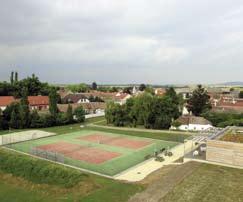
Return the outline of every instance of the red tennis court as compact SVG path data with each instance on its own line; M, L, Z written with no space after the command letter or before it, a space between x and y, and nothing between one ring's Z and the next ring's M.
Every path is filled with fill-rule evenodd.
M120 153L107 151L102 149L89 147L70 143L66 142L58 142L56 143L39 146L36 148L43 150L52 152L56 152L62 154L67 157L77 160L83 161L89 163L96 164L100 164L117 157L121 155Z
M100 134L90 134L92 135L82 136L77 139L84 140L90 142L102 144L113 146L121 147L131 149L139 149L151 144L153 142L146 140L139 140L131 139L126 137L116 136L118 137L113 137L108 135Z

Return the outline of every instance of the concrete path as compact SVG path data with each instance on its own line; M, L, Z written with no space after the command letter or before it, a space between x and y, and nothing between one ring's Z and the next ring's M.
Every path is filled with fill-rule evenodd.
M153 159L148 160L119 174L115 176L113 177L118 180L122 180L132 182L140 181L153 172L163 167L163 166L172 164L174 162L184 156L184 152L187 153L194 149L192 141L188 141L184 144L180 144L170 150L173 154L173 157L163 156L165 160L162 162L158 162Z

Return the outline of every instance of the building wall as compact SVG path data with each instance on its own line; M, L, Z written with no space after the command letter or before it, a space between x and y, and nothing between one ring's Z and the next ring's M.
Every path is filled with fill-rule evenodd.
M206 130L212 127L212 125L206 125L194 124L191 124L187 125L181 125L179 128L179 130L184 130L197 131L201 131Z
M214 162L226 164L236 166L242 166L243 168L243 144L239 143L228 142L215 140L208 140L207 143L206 160Z
M3 112L6 108L5 106L1 106L0 108Z

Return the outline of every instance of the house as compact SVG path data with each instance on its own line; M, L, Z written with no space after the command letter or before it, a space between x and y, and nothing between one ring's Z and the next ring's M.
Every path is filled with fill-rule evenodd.
M14 97L12 96L0 96L0 108L2 111L6 109L6 107L16 101Z
M47 96L28 96L28 100L30 109L33 110L37 110L42 111L40 110L45 110L49 109L49 97Z
M171 129L176 129L188 131L202 131L207 130L213 127L211 122L202 117L190 115L182 115L182 116L178 118L175 122L176 122L180 125L178 127L174 126L171 127Z
M88 103L75 103L69 104L72 106L73 112L77 107L82 106L86 113L87 114L93 114L104 113L106 107L106 103L102 102L92 102ZM66 112L68 108L68 104L58 104L58 108L60 112Z
M88 103L90 102L88 98L84 94L80 93L76 94L69 94L62 99L63 103Z
M241 112L242 114L243 110L243 99L237 98L232 97L234 96L222 96L218 99L211 99L212 106L214 111L228 111Z
M130 94L124 93L119 93L121 92L117 93L113 98L113 100L116 104L117 103L121 105L125 104L128 99L132 97Z
M166 93L166 89L162 88L156 88L154 92L156 93L154 94L158 96L162 96Z
M32 110L36 109L37 110L42 110L49 109L49 97L47 96L28 96L28 100L30 109ZM1 110L5 110L7 106L8 106L15 102L20 102L20 99L16 99L12 96L0 96L0 106Z

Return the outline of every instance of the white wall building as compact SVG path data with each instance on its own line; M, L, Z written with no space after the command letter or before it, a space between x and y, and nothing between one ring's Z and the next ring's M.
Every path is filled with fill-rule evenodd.
M202 131L207 130L211 128L213 128L212 123L204 118L203 117L199 117L191 115L185 115L180 117L175 121L181 124L179 127L172 126L171 129L175 129L187 131Z

